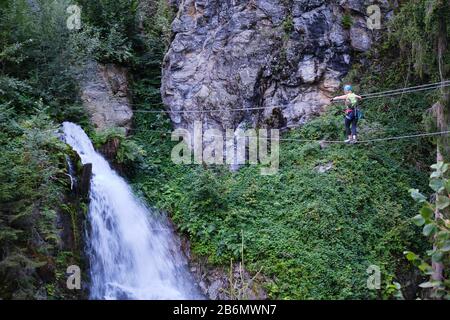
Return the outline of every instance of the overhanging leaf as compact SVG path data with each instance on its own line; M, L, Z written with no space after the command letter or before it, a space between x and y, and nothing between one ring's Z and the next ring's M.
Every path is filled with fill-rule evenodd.
M431 179L429 185L435 192L440 192L444 190L444 181L441 179Z
M425 224L425 220L423 216L419 214L412 218L413 222L418 226L419 226L419 227L424 225Z
M432 272L433 271L431 266L425 262L422 262L418 267L423 273L427 274L431 274Z
M425 227L423 229L423 234L428 237L429 236L433 234L436 230L436 227L434 223L432 223L425 225Z
M431 179L440 178L442 177L442 173L440 171L437 171L433 172L430 176Z
M450 239L450 232L448 231L441 231L436 234L436 240L442 242L443 242Z
M443 170L444 166L444 162L443 161L439 161L438 163L431 165L431 168L437 171L445 171Z
M408 251L404 252L404 253L408 261L414 261L418 259L418 256L412 252L411 251Z
M445 241L440 249L442 250L440 251L446 252L450 251L450 240L446 240L448 241Z
M437 195L436 205L437 209L442 210L450 206L450 198L447 196L443 196L439 195L438 197Z
M434 215L434 210L428 205L427 205L423 207L422 208L420 211L421 216L426 220L432 219L432 218Z
M436 251L432 256L432 261L436 263L439 262L441 262L443 257L443 253L439 251Z
M415 200L419 202L424 202L426 201L426 197L422 194L420 193L418 189L410 189L409 192L410 190L411 197Z

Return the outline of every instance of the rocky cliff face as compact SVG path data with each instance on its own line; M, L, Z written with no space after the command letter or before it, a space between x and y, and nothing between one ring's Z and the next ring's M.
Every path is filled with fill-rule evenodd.
M88 63L81 72L80 80L81 86L81 99L91 118L91 120L95 127L100 130L112 127L124 127L128 129L130 127L133 114L128 93L128 78L126 69L112 64L102 65L92 61Z
M382 12L382 24L389 17L391 8L388 1L343 0L339 1L307 0L184 0L171 2L179 9L172 26L174 37L163 65L162 97L167 108L173 111L171 118L175 126L192 130L194 120L202 119L204 128L233 129L243 126L281 128L300 125L322 110L327 105L332 94L340 88L341 80L354 62L355 53L369 50L381 32L368 30L366 12L368 5L378 4ZM179 113L179 111L203 110L217 110L221 112L191 113Z

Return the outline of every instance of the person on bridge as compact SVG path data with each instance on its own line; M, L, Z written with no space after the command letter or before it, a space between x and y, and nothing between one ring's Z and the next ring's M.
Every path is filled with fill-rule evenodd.
M362 97L353 93L353 89L351 85L344 85L344 95L335 97L331 99L332 102L338 100L344 100L346 105L345 116L345 127L347 138L345 141L347 143L357 143L357 127L358 121L362 115L358 108L358 103L362 98Z

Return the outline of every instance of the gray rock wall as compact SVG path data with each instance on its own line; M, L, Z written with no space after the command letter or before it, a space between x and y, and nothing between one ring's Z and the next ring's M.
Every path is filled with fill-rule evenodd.
M174 37L163 64L162 97L167 109L174 111L170 116L175 126L193 130L193 122L201 118L205 128L232 129L243 126L281 128L300 125L321 112L328 103L330 98L340 87L342 77L346 75L354 60L355 53L369 50L381 32L367 29L366 12L368 5L377 4L382 8L382 23L389 16L392 6L386 1L343 0L339 1L309 0L183 0L171 2L178 7L178 13L172 25ZM179 113L177 111L214 110L221 112L189 113ZM351 16L351 24L343 22ZM261 106L264 110L250 110ZM247 109L242 111L231 111L234 109Z
M90 116L92 122L97 129L101 130L112 127L121 127L130 128L133 115L128 92L128 78L126 69L112 64L102 65L92 61L86 64L80 73L81 97L82 101Z

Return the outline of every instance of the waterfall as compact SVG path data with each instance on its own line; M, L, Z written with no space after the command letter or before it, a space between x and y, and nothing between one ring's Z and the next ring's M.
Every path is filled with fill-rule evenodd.
M187 261L179 251L179 245L172 232L166 219L157 212L146 207L133 193L126 181L117 174L100 154L96 152L90 140L81 127L73 123L65 122L63 126L64 139L79 155L83 163L91 163L93 172L91 183L89 212L88 217L89 227L86 233L86 252L89 259L90 269L90 299L196 299L200 297L187 269Z

